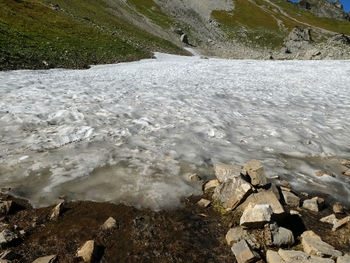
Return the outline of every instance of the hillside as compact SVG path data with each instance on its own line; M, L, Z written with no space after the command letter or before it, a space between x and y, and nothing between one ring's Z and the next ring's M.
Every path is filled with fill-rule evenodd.
M264 59L268 58L285 59L299 58L304 59L342 59L350 57L348 38L339 34L350 35L350 22L333 14L342 11L341 6L323 4L319 9L313 0L304 0L299 3L293 3L283 0L219 0L214 3L209 0L80 0L73 1L63 0L0 0L0 70L33 68L33 69L58 67L75 68L85 68L92 64L114 63L153 57L152 52L158 51L185 55L189 53L183 49L187 45L180 41L180 35L184 33L188 36L189 42L204 54L232 58L249 58ZM299 38L300 35L310 35L307 39ZM311 5L302 4L309 1Z

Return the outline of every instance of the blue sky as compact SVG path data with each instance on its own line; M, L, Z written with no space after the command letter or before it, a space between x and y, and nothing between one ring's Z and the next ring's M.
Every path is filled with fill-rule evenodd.
M342 1L345 10L347 13L350 9L350 0L340 0L341 3ZM293 2L297 2L299 0L292 0Z

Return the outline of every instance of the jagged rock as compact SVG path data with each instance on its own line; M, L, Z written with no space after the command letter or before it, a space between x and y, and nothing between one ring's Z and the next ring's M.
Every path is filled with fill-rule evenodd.
M194 174L190 174L188 178L189 178L190 181L195 182L200 182L201 180L201 179L195 172Z
M300 203L300 198L294 194L288 191L282 191L282 193L285 203L290 206L294 207L298 207Z
M340 20L344 20L348 21L349 19L349 14L346 13L343 9L342 3L338 0L334 1L322 0L300 0L297 4L301 7L306 9L308 10L316 16L319 17L331 18Z
M0 246L2 247L12 242L17 239L17 238L16 234L15 234L9 230L6 229L4 230L0 233Z
M309 253L307 254L323 257L331 257L336 258L343 255L340 251L335 250L335 248L327 243L321 240L321 238L312 231L305 231L301 236L302 240L302 244L304 252Z
M239 207L240 210L244 210L248 205L249 203L262 204L268 204L270 205L272 209L274 214L280 215L284 213L285 212L283 207L276 196L274 192L266 190L263 190L263 191L256 193L250 195Z
M208 191L210 189L215 188L220 185L219 181L216 179L212 180L211 180L207 182L204 186L204 192Z
M182 34L180 38L181 42L186 43L184 44L189 44L188 38L187 34Z
M350 255L346 254L346 255L339 257L337 259L336 263L349 263L350 261Z
M331 215L324 217L320 219L320 222L331 224L333 225L338 219L336 218L335 214L331 214Z
M250 248L247 242L244 239L234 244L231 248L232 251L235 256L238 263L248 263L257 261L260 258L258 254Z
M271 250L267 250L266 255L266 259L267 263L283 263L285 262L278 253L278 252L273 251Z
M12 205L12 201L0 201L0 216L7 215L10 211Z
M271 224L270 227L271 232L272 236L272 243L273 245L278 247L285 246L293 245L294 243L295 242L293 232L288 229L281 227L280 227L276 224Z
M55 255L51 255L49 256L41 257L33 261L33 263L53 263L57 261L57 256Z
M215 188L213 196L213 199L216 200L220 201L223 207L227 209L233 209L237 207L252 191L252 186L247 182L240 177L236 177L234 178L229 180Z
M281 262L296 263L334 263L334 260L327 258L323 258L311 255L308 254L301 251L279 249L278 251L278 255L280 256L283 261Z
M208 207L210 205L211 201L206 199L202 199L196 203L198 204L198 205L202 207Z
M317 200L311 199L307 199L309 200L304 200L303 204L303 208L310 210L310 211L319 212L319 208Z
M348 223L350 222L350 216L348 216L344 218L339 220L335 221L333 225L332 231L335 231L344 226Z
M332 42L337 44L350 45L350 38L347 36L343 34L338 34L336 35L331 38L330 38L329 42Z
M227 180L232 179L236 177L240 177L242 167L237 165L230 165L218 164L214 164L215 174L220 183L226 182Z
M350 169L349 169L345 171L344 170L343 175L350 177Z
M61 215L63 207L63 202L60 202L62 203L57 204L51 212L50 216L50 220L55 220Z
M253 159L245 164L242 170L242 174L248 176L249 176L252 185L255 186L264 186L267 184L267 180L264 169L263 165L257 160Z
M334 213L339 214L345 213L344 212L344 205L343 207L340 203L336 203L333 205L333 209Z
M273 215L273 211L270 205L266 204L260 204L250 203L246 208L243 213L243 214L240 219L240 225L245 227L252 228L259 228L263 226L267 223L271 221L271 216Z
M305 50L309 49L311 41L313 43L312 39L310 29L306 29L298 26L296 27L294 27L294 28L287 37L284 42L286 48L289 52L290 53L298 52L301 50Z
M323 198L316 196L317 197L313 197L312 200L316 200L318 204L319 209L323 209L325 206L325 200Z
M101 227L102 230L110 230L114 228L116 228L117 224L116 220L112 217L109 217L104 223Z
M232 228L227 232L226 237L226 241L229 246L232 246L232 244L238 242L243 239L250 239L251 235L245 230L241 227L234 227L236 228Z
M85 263L89 263L93 262L93 261L96 256L96 251L97 249L94 240L90 240L86 242L85 242L83 246L77 250L77 257L82 258Z

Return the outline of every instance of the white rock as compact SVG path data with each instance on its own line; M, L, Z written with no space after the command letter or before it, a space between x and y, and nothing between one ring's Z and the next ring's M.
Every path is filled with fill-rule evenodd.
M303 208L310 210L310 211L319 212L319 206L317 200L313 199L308 199L303 202Z
M250 203L246 208L243 213L243 214L240 219L240 225L245 227L252 228L259 228L263 226L267 223L271 221L271 216L273 215L273 211L270 205L266 204L260 204Z
M282 193L285 203L290 206L294 207L298 207L300 202L300 198L294 194L289 191L282 191Z
M262 204L268 204L270 205L272 209L274 214L280 215L285 213L283 212L285 212L283 207L276 196L277 195L273 192L268 190L263 190L263 191L249 195L249 196L239 207L240 210L244 210L248 205L249 203Z
M214 164L215 174L220 183L226 182L228 180L236 177L240 177L242 167L237 165L230 165L218 164Z
M78 249L77 253L77 257L78 257L82 258L85 263L90 263L93 261L96 251L96 246L94 240L90 240L86 242L85 242L83 246L82 247Z
M232 251L235 256L238 263L246 263L255 262L258 258L259 260L259 255L249 247L248 242L247 244L246 240L242 240L232 245L231 249Z
M117 226L117 222L116 221L113 217L109 217L104 223L101 227L102 230L109 230L115 228Z
M251 180L251 184L254 186L263 186L267 184L267 180L264 169L263 165L257 160L253 159L246 163L243 168L242 171L243 174L249 176Z

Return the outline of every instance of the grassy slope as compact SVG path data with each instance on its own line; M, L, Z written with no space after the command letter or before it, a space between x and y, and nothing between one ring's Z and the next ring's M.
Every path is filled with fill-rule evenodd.
M255 46L263 48L267 47L273 49L281 47L284 39L293 27L298 26L306 26L284 15L272 5L262 0L254 0L255 4L247 0L235 0L235 10L230 12L222 11L214 11L211 16L221 23L229 38L237 38L247 45ZM307 11L298 7L295 5L284 0L270 0L274 3L281 7L285 13L301 22L329 30L334 32L350 34L350 23L345 21L341 21L325 18L319 18ZM284 28L279 27L276 19L282 21ZM241 31L245 31L244 35Z
M150 34L113 15L113 8L98 0L77 0L73 1L65 0L50 1L28 0L0 0L0 70L24 68L45 68L44 60L52 67L82 68L91 64L110 63L140 59L153 56L150 51L157 50L175 53L185 53L181 49L167 41ZM50 8L48 4L59 4L60 8L69 12L58 11Z

